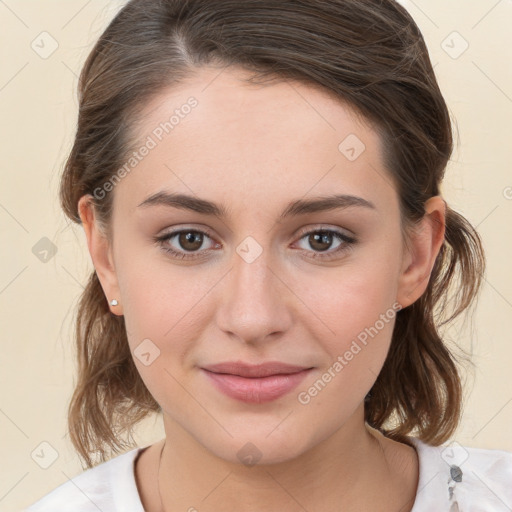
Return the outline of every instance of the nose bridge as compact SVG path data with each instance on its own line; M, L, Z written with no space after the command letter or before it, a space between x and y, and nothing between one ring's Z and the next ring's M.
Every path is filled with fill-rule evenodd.
M218 309L218 317L219 327L226 331L234 334L246 341L260 339L271 333L284 330L288 316L283 295L284 290L272 267L274 259L269 248L259 243L255 237L247 236L235 249L232 258L231 271L227 274L227 279L222 291Z
M270 269L271 261L271 256L269 246L262 246L253 236L247 236L236 248L236 254L233 258L233 266L235 286L238 290L238 292L243 294L252 292L256 295L262 292L270 293L272 286L269 277L273 275Z
M271 270L272 260L271 250L267 243L265 246L261 244L252 236L247 236L235 249L236 254L233 255L232 279L232 286L230 291L237 296L237 303L242 305L241 301L246 302L245 307L250 305L254 308L266 305L270 306L275 298L275 276Z

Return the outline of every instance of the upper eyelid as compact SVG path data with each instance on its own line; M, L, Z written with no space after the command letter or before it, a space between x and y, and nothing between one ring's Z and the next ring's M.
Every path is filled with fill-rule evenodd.
M302 228L294 235L299 240L311 233L322 231L329 231L342 236L355 240L355 235L348 230L350 234L345 233L340 227L332 227L324 225L319 225L308 228ZM165 232L157 237L160 238L170 239L183 232L191 231L192 232L199 232L207 235L211 240L215 241L215 238L210 230L206 228L189 227L187 227L172 229L168 232Z
M341 232L342 234L349 233L347 236L351 236L355 234L350 230L346 228L336 227L323 224L318 224L318 225L310 227L301 228L295 232L295 236L302 236L309 233L319 231L326 231ZM184 226L186 227L173 228L169 228L169 231L164 231L160 236L175 235L182 232L187 231L192 231L201 232L213 238L214 238L213 231L207 228L190 226Z

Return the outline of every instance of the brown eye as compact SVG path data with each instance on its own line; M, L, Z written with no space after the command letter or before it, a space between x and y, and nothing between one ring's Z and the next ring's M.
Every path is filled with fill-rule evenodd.
M199 250L203 243L203 233L195 231L183 231L179 233L177 239L180 247L186 251L194 251Z
M356 239L336 230L324 229L318 229L311 231L303 232L299 241L306 240L306 247L300 247L307 251L309 257L323 259L337 258L350 249L357 243ZM333 248L333 243L338 242Z
M154 241L166 252L178 259L185 259L199 257L210 251L212 247L200 250L206 238L212 240L211 236L206 232L194 229L186 229L172 232L154 238Z
M312 233L308 235L308 242L310 246L314 249L318 251L325 251L329 249L333 242L334 236L331 232L327 231L317 231L319 232Z

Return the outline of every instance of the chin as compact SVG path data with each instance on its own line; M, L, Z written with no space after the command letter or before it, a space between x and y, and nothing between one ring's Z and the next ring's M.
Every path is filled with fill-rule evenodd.
M248 430L246 435L240 433L231 437L223 435L223 439L213 439L210 436L203 444L212 454L230 463L244 465L248 467L282 463L293 459L299 456L308 449L308 443L303 439L298 438L297 435L291 437L288 432L277 433L277 430L268 435L268 433L273 429L269 429L265 433Z

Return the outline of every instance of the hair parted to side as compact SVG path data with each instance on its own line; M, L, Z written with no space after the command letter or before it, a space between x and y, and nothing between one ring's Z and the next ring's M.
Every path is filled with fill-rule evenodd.
M316 86L335 95L372 123L381 135L386 166L398 191L405 243L410 229L425 215L424 202L438 193L452 148L450 115L437 83L424 40L415 22L403 7L390 0L131 0L120 10L89 54L79 79L79 112L77 133L61 179L60 202L68 218L80 224L78 201L84 194L91 194L93 207L108 237L114 191L99 199L92 195L122 166L133 147L132 133L142 107L164 88L183 83L202 65L235 66L254 72L248 81L294 80ZM467 220L447 205L445 240L438 255L425 293L414 303L398 312L389 354L365 404L365 421L389 437L402 442L409 433L435 446L447 440L456 429L461 418L462 386L455 358L441 338L438 329L465 311L478 295L486 262L479 235ZM107 459L111 455L128 447L122 435L129 434L136 423L152 412L160 412L160 408L141 380L130 352L123 318L112 314L96 273L92 273L79 304L76 321L78 376L68 413L70 440L88 467ZM449 299L452 315L447 316Z

